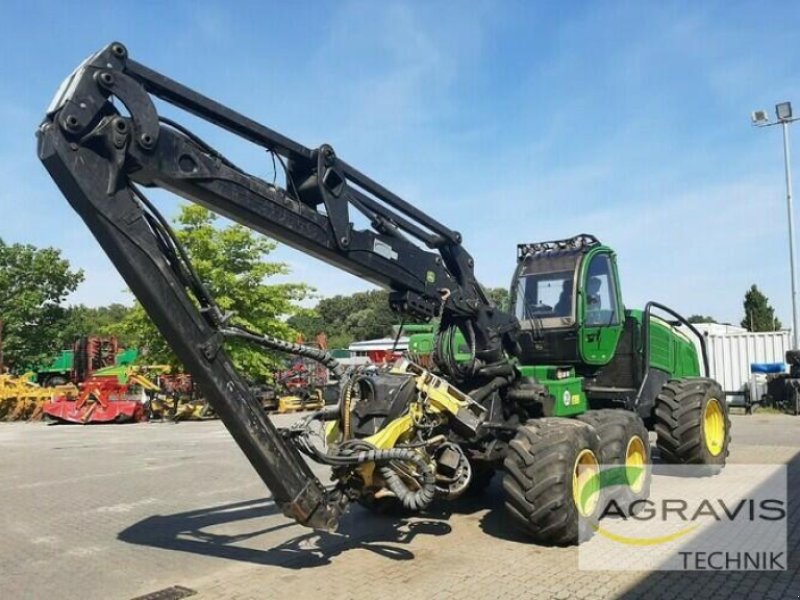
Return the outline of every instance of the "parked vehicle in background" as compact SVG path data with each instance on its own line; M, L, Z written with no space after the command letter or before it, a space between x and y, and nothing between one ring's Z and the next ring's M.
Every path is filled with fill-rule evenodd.
M76 340L72 349L64 349L50 364L42 366L35 372L33 380L43 387L54 387L71 383L77 384L84 381L99 369L114 366L132 365L138 357L138 350L134 348L130 349L122 349L115 337L105 338L94 336L85 336Z

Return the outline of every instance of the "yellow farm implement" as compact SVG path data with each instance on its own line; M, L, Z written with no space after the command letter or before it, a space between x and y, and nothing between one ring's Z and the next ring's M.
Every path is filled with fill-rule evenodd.
M42 387L30 381L27 376L15 377L4 373L0 378L0 420L8 421L23 420L38 420L42 418L42 406L55 395L75 395L78 391L74 385L63 385L55 387Z

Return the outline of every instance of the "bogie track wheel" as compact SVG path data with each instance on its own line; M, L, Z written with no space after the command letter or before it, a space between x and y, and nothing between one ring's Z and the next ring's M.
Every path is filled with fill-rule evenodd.
M619 409L589 410L576 418L594 427L600 441L600 450L599 455L601 463L607 470L603 477L604 485L603 493L604 503L613 499L621 510L630 513L641 505L635 502L648 498L650 489L651 475L651 454L647 430L641 418L635 412Z
M576 544L584 535L591 535L591 526L596 519L600 508L600 488L599 465L600 440L591 425L573 419L555 418L542 418L530 421L518 428L516 435L509 445L504 464L503 488L506 496L505 507L512 519L537 543L562 546Z

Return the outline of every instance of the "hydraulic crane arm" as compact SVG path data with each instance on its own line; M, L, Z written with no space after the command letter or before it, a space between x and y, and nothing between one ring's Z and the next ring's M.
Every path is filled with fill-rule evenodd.
M226 336L243 337L282 350L302 352L301 348L231 326L200 282L166 222L136 186L163 188L354 274L392 290L391 302L394 309L422 318L441 316L443 329L463 330L475 356L466 366L445 360L443 368L453 381L471 385L511 369L505 356L516 351L517 320L492 306L474 276L472 258L461 245L461 236L412 206L338 158L330 145L311 150L132 60L123 45L114 42L83 62L61 85L39 130L39 156L74 209L79 213L163 335L193 375L286 514L314 527L333 527L342 505L313 475L295 448L280 436L233 367L221 344ZM286 168L284 187L243 171L183 126L157 114L154 96L264 148ZM371 226L360 229L353 225L354 211L366 217Z

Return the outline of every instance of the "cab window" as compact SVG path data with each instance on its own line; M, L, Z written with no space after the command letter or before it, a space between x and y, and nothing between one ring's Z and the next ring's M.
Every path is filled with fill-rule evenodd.
M541 273L524 276L519 278L517 293L516 316L522 320L538 317L569 317L572 313L572 272L558 272L556 273Z
M609 256L605 254L594 256L587 270L585 285L585 324L592 326L613 325L619 323L619 308L617 302L617 295L615 287L612 264Z

